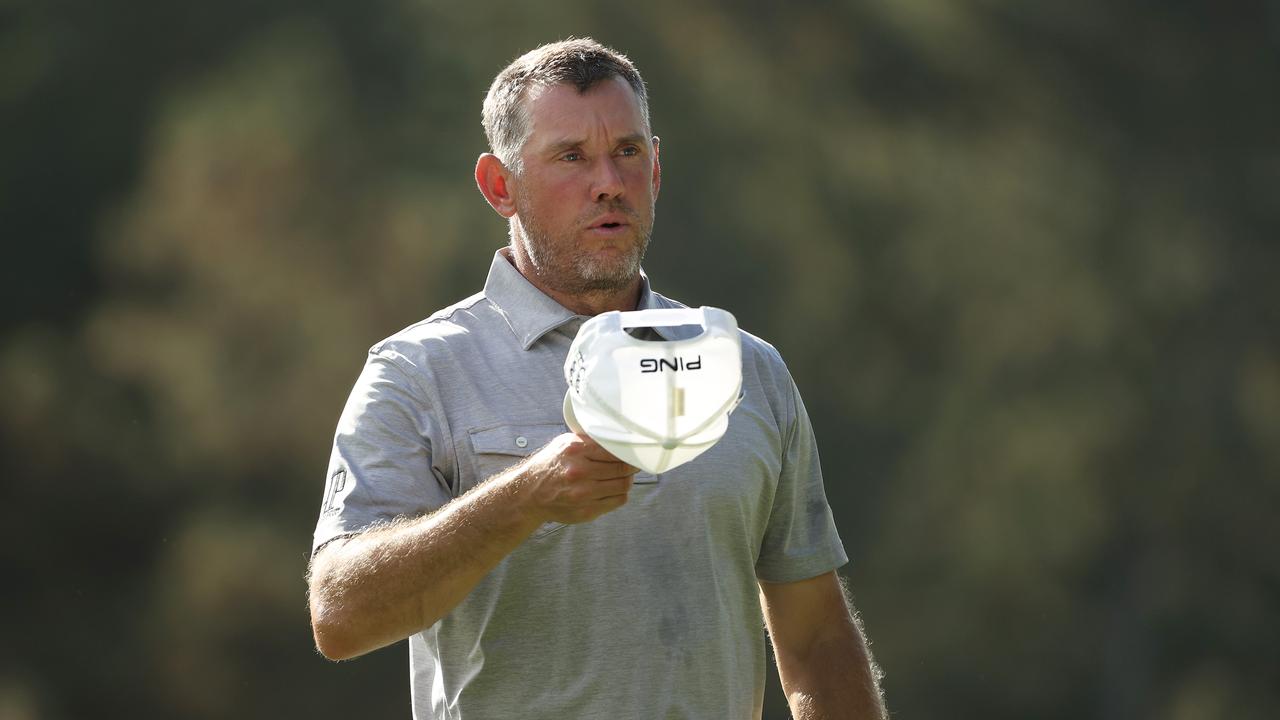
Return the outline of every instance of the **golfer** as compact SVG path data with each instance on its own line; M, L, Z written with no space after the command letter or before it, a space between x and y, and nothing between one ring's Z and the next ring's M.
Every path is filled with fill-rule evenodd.
M499 72L483 104L483 122L491 150L477 161L474 178L485 199L509 224L510 244L495 253L482 291L373 346L338 423L309 573L311 619L318 650L332 660L352 658L408 637L414 718L434 719L760 718L766 671L766 624L785 691L795 718L885 718L875 667L835 570L848 562L826 501L814 437L799 393L775 348L741 332L741 398L720 441L681 466L652 474L623 463L585 434L570 433L563 416L566 356L582 323L603 312L683 307L653 291L640 263L649 242L660 185L659 141L651 131L645 83L629 59L587 38L535 48ZM680 328L656 328L647 337L659 342L681 339Z

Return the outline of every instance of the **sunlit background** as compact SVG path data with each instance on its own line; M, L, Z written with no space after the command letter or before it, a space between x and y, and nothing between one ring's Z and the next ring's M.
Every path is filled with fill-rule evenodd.
M0 291L0 718L404 718L410 713L405 645L335 666L312 650L303 579L334 423L370 344L479 288L506 228L474 189L470 171L484 145L479 106L493 74L525 49L571 35L590 35L627 53L647 76L665 176L647 268L657 290L690 303L723 306L784 353L815 421L831 503L852 561L845 570L883 670L895 718L1263 719L1280 716L1280 2L978 2L541 2L0 0L0 232L6 257ZM765 718L788 717L772 685Z

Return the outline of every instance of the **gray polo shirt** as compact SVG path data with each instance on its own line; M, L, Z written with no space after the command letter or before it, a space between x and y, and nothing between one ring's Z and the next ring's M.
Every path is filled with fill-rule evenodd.
M823 574L847 562L826 501L814 438L796 387L776 349L745 331L742 335L744 396L722 441L696 459L662 475L638 475L627 505L586 524L545 524L487 575L461 604L433 626L409 638L414 718L481 720L497 718L758 718L761 713L767 653L756 580L788 582ZM314 546L398 517L429 513L567 431L561 414L564 358L583 320L526 282L500 251L495 256L483 291L373 346L339 421ZM639 308L681 307L653 291L644 277ZM695 328L661 330L668 340L698 332Z

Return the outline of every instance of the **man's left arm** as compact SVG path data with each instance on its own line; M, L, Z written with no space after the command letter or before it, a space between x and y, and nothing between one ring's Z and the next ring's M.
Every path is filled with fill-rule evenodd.
M836 573L832 571L809 579L782 583L760 582L762 606L774 649L782 685L795 720L826 720L830 719L885 720L887 715L879 686L880 671L873 662L860 621L847 598Z

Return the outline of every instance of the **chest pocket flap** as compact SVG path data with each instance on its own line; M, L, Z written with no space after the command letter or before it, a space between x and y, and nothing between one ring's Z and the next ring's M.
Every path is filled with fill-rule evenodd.
M566 426L561 423L544 423L538 424L504 425L480 429L474 429L469 432L473 452L477 455L502 455L514 457L524 457L540 449L555 437L568 431Z

